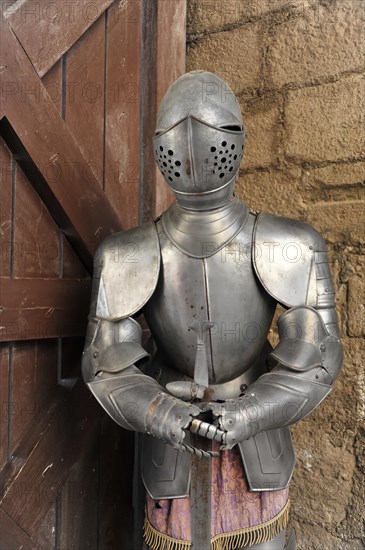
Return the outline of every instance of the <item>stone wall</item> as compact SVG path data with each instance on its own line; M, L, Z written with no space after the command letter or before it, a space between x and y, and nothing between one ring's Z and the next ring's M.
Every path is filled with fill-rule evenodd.
M303 220L315 226L326 238L336 288L341 334L345 348L344 368L330 397L309 417L294 427L293 432L298 459L295 476L291 485L292 521L297 531L300 550L355 549L365 548L364 517L365 438L364 315L365 292L364 275L365 260L364 245L365 103L364 67L365 63L365 0L188 0L187 70L204 69L222 75L238 96L244 116L247 133L247 147L236 190L237 194L255 210L263 210Z

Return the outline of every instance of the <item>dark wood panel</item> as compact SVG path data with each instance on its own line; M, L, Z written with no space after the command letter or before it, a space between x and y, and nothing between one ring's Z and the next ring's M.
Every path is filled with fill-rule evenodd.
M75 247L91 268L91 257L101 239L112 232L121 229L121 225L98 183L95 173L91 179L86 162L74 137L50 100L41 82L35 73L27 56L7 25L2 23L1 36L1 45L3 56L3 62L6 67L6 80L13 89L6 92L6 119L2 120L1 131L11 150L15 151L20 155L19 163L46 205L53 217L69 238L73 240ZM32 94L28 90L36 90Z
M74 548L80 550L96 550L98 547L97 543L99 524L98 518L99 510L99 445L98 438L96 438L83 453L78 461L74 466L66 483L62 490L60 502L60 548L63 550Z
M13 276L18 277L58 277L60 270L60 259L59 230L43 203L20 168L16 164L15 173L14 223L13 231L14 235L14 263Z
M0 217L0 241L1 245L0 270L0 276L6 276L11 274L12 237L12 188L13 170L11 153L10 153L3 140L0 138Z
M67 53L65 66L66 70L65 81L67 91L66 96L65 119L69 128L83 151L84 157L90 168L90 174L92 166L97 175L98 184L103 185L103 152L104 130L104 100L105 22L105 18L103 14L82 37Z
M139 144L140 108L140 57L141 7L139 2L128 0L118 0L108 9L107 26L106 77L105 166L105 190L108 197L118 214L123 227L130 227L136 225L138 221Z
M100 407L81 380L71 393L69 398L43 435L38 444L24 464L2 501L2 507L24 530L32 536L36 533L42 520L48 512L50 499L56 496L64 485L69 475L70 470L94 439L98 428L100 413ZM28 487L27 497L22 501L18 498L19 492ZM42 495L47 495L47 499L41 499Z
M37 422L32 425L32 429L28 432L27 437L23 438L16 450L15 457L6 464L1 473L0 478L0 501L9 489L20 471L36 447L38 443L59 412L59 408L69 399L69 391L62 387L58 386L56 390L52 395L52 399L49 398L48 403L44 403L40 412L37 416ZM20 498L24 498L21 490L17 495Z
M53 496L49 502L49 509L46 515L41 522L37 531L33 537L34 542L38 548L43 548L46 550L58 550L56 547L56 535L57 525L56 504L54 501ZM43 498L47 499L47 495ZM73 547L69 547L70 549Z
M1 538L1 550L48 550L50 549L42 549L39 545L35 545L31 539L14 521L1 507L0 510L0 516Z
M42 78L42 82L47 92L51 102L55 105L60 115L62 116L63 91L62 74L62 59L56 62L56 63Z
M9 410L11 424L10 435L10 453L13 458L17 458L16 450L22 440L32 430L36 430L41 418L44 409L52 399L52 395L57 388L57 343L54 339L41 342L22 342L13 345L12 370L12 386Z
M134 448L134 434L121 428L104 415L102 425L100 441L100 505L99 550L113 550L117 548L127 550L134 547L133 540L133 503L132 492Z
M1 278L0 313L1 326L0 331L0 339L4 341L27 340L84 335L86 329L91 289L90 279L23 279Z
M1 471L7 461L8 449L8 398L9 384L8 386L9 378L9 344L0 344L0 469Z
M5 15L39 75L43 76L56 62L80 37L84 33L112 2L114 0L98 0L98 2L91 2L87 0L77 0L77 2L50 2L46 0L26 0L18 2L18 6L11 7Z

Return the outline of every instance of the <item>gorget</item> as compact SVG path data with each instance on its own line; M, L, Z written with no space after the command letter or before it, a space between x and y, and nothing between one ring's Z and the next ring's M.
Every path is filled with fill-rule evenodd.
M211 256L228 244L239 232L242 227L246 222L249 214L249 208L241 202L238 198L233 196L231 201L227 204L213 210L189 210L182 207L176 202L171 205L164 213L161 218L163 228L169 239L173 242L176 247L189 256L196 258L206 258Z

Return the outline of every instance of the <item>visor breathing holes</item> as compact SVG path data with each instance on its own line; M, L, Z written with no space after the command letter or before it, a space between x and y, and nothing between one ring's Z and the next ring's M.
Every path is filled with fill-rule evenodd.
M168 150L168 154L171 156L173 156L173 152L170 148L170 150Z
M224 148L227 144L227 142L225 141L224 142L223 140L222 145Z
M163 149L163 146L160 146L160 150L162 153Z
M219 176L221 178L225 177L224 176L224 172L221 172Z
M216 147L212 146L211 148L211 152L213 153L216 152Z
M221 159L222 163L225 163L227 159L225 158L227 157L224 157Z
M178 177L180 177L180 173L179 172L175 172L175 176Z
M181 166L181 162L177 160L175 163L176 166Z
M235 144L232 144L231 146L231 150L234 150L235 148Z

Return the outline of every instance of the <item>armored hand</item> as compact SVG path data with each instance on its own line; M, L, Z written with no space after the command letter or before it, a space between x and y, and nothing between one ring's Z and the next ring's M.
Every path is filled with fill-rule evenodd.
M259 403L255 397L245 396L239 398L227 400L223 403L210 403L213 414L217 418L216 422L221 430L225 433L216 440L222 443L220 450L228 450L233 448L237 444L249 438L258 430L253 428L258 424L261 409Z
M184 430L189 428L193 420L193 418L201 413L200 408L195 405L184 402L166 393L160 393L151 403L147 412L146 422L147 432L161 439L170 444L176 449L181 450L185 450L181 445L186 435Z

